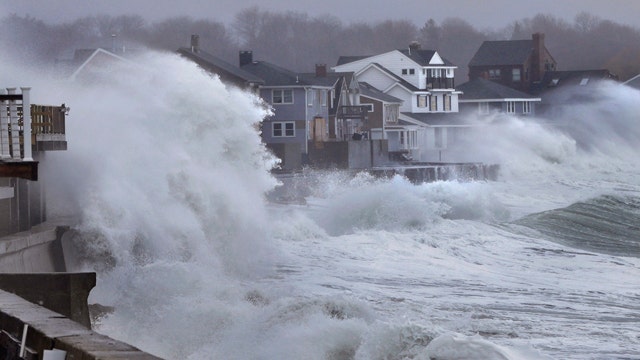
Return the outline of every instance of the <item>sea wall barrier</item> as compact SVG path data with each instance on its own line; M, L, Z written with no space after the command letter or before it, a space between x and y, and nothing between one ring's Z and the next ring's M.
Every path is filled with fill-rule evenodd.
M90 317L87 299L91 290L96 284L96 273L68 273L65 260L62 239L70 228L50 223L44 223L26 231L6 236L0 238L0 302L0 360L34 359L49 360L49 359L84 360L161 359L123 342L108 337L91 330Z
M472 163L415 163L411 165L393 166L382 166L373 168L367 171L377 177L392 177L396 175L400 175L406 178L413 183L416 184L427 182L456 180L465 181L494 181L498 179L499 165L494 164Z
M397 175L405 178L413 184L418 184L437 181L494 181L498 179L499 165L478 163L414 163L406 164L389 165L362 169L306 169L294 171L281 170L273 172L281 184L268 194L268 199L273 202L290 203L304 203L306 197L313 194L313 189L328 179L333 176L343 177L349 179L361 173L367 173L379 178L390 178Z
M0 358L7 360L21 359L32 360L40 359L93 360L120 360L124 359L139 360L161 359L122 342L118 341L95 332L80 324L60 314L28 301L14 294L0 290Z

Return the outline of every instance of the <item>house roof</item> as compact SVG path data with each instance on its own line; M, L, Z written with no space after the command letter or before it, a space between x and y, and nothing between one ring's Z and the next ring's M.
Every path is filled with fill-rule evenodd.
M613 74L606 69L597 69L593 70L582 70L560 71L547 71L539 84L531 89L534 94L540 94L563 87L579 86L579 87L592 85L601 80L617 80L617 76Z
M375 67L386 74L392 78L396 81L396 83L401 85L406 88L410 91L418 91L419 89L415 86L399 76L395 74L391 71L383 66L377 63L370 63L370 64L358 72L359 73L363 72L362 71L371 67Z
M490 41L484 41L471 60L468 67L479 66L493 66L512 65L523 64L529 57L533 51L533 40L527 40Z
M640 89L640 74L629 79L622 84L624 84L632 87L638 89Z
M422 66L430 66L430 61L437 52L435 50L411 49L397 49L402 53L417 63ZM441 58L446 66L456 66L446 59L442 57Z
M390 95L384 93L366 82L359 82L360 90L360 95L378 100L389 103L397 103L399 104L403 102L402 100Z
M68 78L72 79L76 79L79 74L85 70L94 58L101 56L105 56L121 62L129 63L131 62L123 57L101 48L95 49L79 49L74 52L74 57L71 63L71 69L75 68L75 69Z
M470 126L474 124L468 117L461 113L418 113L402 112L402 116L403 115L428 126L444 127L447 126Z
M396 49L400 52L414 61L421 66L427 66L431 65L430 61L437 52L438 51L433 50L413 49ZM339 66L345 64L372 57L377 55L368 55L364 56L339 56L336 66ZM445 66L456 66L445 58L441 57L443 61Z
M264 80L257 76L225 61L207 52L200 50L194 52L189 48L183 47L178 49L178 53L183 56L194 61L195 62L206 70L219 75L222 77L231 77L248 83L263 84Z
M337 79L328 75L327 77L319 77L306 73L297 73L265 61L255 61L242 66L241 69L249 72L257 76L265 81L264 86L320 86L325 87L332 86L336 83Z
M530 99L535 100L533 96L492 81L480 78L478 78L456 86L456 90L464 92L459 97L459 102L464 102L464 100L502 99Z
M567 105L575 103L582 103L596 100L597 96L593 89L604 81L617 80L617 77L604 69L598 70L587 70L559 71L547 72L538 87L534 88L534 92L540 96L545 104Z

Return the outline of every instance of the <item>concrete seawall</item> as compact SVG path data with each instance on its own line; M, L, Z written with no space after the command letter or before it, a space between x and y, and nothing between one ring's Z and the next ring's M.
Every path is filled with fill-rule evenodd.
M108 360L137 359L161 359L123 342L107 337L91 330L87 300L89 293L96 283L96 273L67 273L62 241L64 234L68 231L68 227L45 222L26 231L6 236L0 238L0 301L0 359L6 360L21 359L43 359L45 352L53 351L66 352L65 359L87 360L100 359ZM21 347L25 353L20 356Z
M0 356L4 359L43 359L45 351L57 350L66 352L65 359L86 360L115 360L130 359L134 360L159 359L132 346L97 333L57 313L38 305L31 303L16 295L0 290L0 352ZM25 340L24 356L20 357L23 335Z

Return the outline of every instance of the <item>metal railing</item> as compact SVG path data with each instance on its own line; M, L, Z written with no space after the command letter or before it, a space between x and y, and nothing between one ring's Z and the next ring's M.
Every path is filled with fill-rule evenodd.
M30 87L21 87L21 94L16 94L16 88L7 88L7 94L0 94L0 161L33 161L32 153L34 143L45 141L65 141L65 116L69 110L65 105L59 106L30 105Z

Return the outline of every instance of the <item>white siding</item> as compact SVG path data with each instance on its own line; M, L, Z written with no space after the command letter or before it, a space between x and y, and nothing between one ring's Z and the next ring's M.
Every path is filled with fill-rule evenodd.
M362 82L366 82L368 83L377 89L383 90L386 89L395 83L396 81L377 67L370 67L358 75L358 80Z

